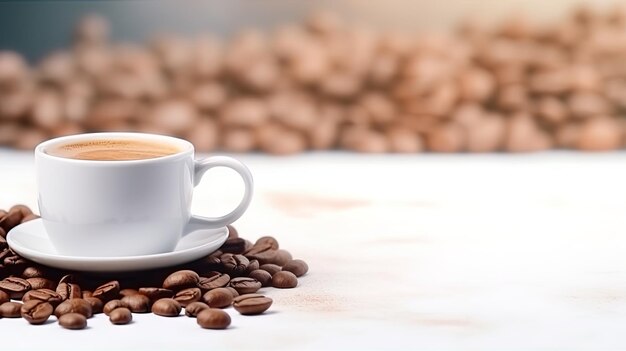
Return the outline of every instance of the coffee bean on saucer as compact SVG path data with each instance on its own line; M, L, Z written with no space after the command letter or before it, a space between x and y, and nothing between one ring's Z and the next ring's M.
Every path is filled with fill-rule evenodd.
M56 288L56 292L61 296L63 300L79 298L82 298L82 294L80 286L78 284L65 282L60 282Z
M9 294L10 298L15 299L21 299L24 294L31 289L30 283L26 280L21 278L15 277L8 277L0 281L0 290L2 290Z
M225 329L231 324L231 319L229 315L225 312L219 309L208 308L203 310L198 313L197 317L197 322L202 328L209 329Z
M307 263L304 261L299 259L295 259L288 262L282 267L282 270L291 272L298 277L299 277L307 273L309 268L308 267Z
M0 289L0 305L1 305L6 302L10 301L10 299L9 294L1 290Z
M200 300L202 295L200 288L189 288L180 291L174 295L174 299L184 307L191 303L196 302Z
M93 315L91 304L83 299L81 298L72 298L64 301L55 308L54 313L57 318L65 314L70 313L77 313L81 314L87 318L89 318Z
M103 312L103 307L104 305L103 301L98 298L94 297L90 296L92 297L84 297L83 299L88 302L91 306L92 310L92 314L98 314Z
M154 287L143 287L138 289L138 293L139 293L148 297L151 301L155 301L164 298L170 298L174 296L174 292L172 290Z
M282 267L275 264L271 264L264 264L260 266L260 269L264 270L271 274L272 276L276 273L282 270Z
M271 285L272 275L268 272L264 270L260 269L258 269L249 273L249 277L254 279L260 282L262 287L270 286Z
M273 275L272 280L272 286L276 288L294 288L298 285L298 280L296 276L292 272L286 271L281 271Z
M227 274L235 277L243 275L246 273L248 266L250 262L245 256L238 254L234 254L226 253L220 257L222 263Z
M217 272L211 272L208 276L199 278L198 286L202 291L206 291L217 288L227 286L230 280L230 276L228 274L224 274Z
M117 298L120 292L120 285L118 281L111 281L102 285L95 289L92 296L99 299L103 301L108 301Z
M208 309L209 307L208 305L202 302L194 302L185 307L185 315L189 317L196 317L199 312L205 309Z
M54 291L49 289L40 289L36 290L32 290L28 292L23 296L22 301L27 302L33 300L37 300L46 302L50 303L54 307L58 306L63 300L60 295Z
M257 240L254 245L257 246L269 246L270 249L274 249L275 250L279 249L279 244L277 240L274 237L270 236L264 236L257 239Z
M52 305L46 302L39 300L32 300L25 303L21 306L21 316L31 324L41 324L48 320L54 309Z
M22 303L16 302L6 302L0 305L0 317L7 318L20 318L21 316L21 309Z
M121 299L122 304L132 312L135 313L145 313L149 312L150 301L148 297L140 294L135 294L137 295L126 296Z
M127 296L134 295L139 293L138 290L129 288L127 288L119 291L119 295L122 296Z
M233 306L240 314L245 315L255 315L260 314L264 312L269 309L273 302L272 299L260 294L245 294L247 295L242 295L234 299Z
M288 262L293 259L292 255L287 251L283 249L278 249L272 263L276 264L280 266L283 266Z
M104 306L103 309L104 314L108 316L111 312L112 311L116 309L121 307L125 307L121 300L117 299L116 299L108 301Z
M211 290L207 292L202 296L202 300L211 308L223 308L227 307L231 305L233 300L233 296L229 290L225 288L217 288Z
M59 325L66 329L75 330L84 329L87 325L87 319L84 315L77 313L68 313L61 316L58 320Z
M247 277L239 277L237 278L233 278L230 282L230 286L236 290L240 295L246 294L253 293L257 291L261 288L261 283L253 278Z
M55 282L49 279L40 277L36 277L32 278L28 278L26 279L29 283L32 290L45 289L47 289L54 290L56 286Z
M167 317L174 317L179 315L181 311L181 304L177 301L171 298L163 298L156 301L152 306L151 310L154 314Z
M163 288L175 291L178 291L187 288L195 287L198 284L199 278L198 274L196 272L189 270L180 270L169 275L164 281L162 285Z
M130 323L132 320L132 315L131 311L127 308L123 307L119 307L111 311L109 315L110 322L116 325L121 325Z

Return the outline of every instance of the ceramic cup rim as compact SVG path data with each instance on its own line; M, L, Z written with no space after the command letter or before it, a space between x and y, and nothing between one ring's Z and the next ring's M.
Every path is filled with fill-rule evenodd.
M136 132L96 132L94 133L84 133L59 137L47 140L39 144L35 148L35 155L40 158L63 162L88 165L93 166L128 166L138 164L156 163L184 158L194 154L194 147L189 141L175 137L166 135ZM179 152L169 155L154 158L133 160L91 160L75 159L52 155L46 152L46 149L54 145L65 143L94 139L98 138L135 139L158 141L176 145L180 148Z

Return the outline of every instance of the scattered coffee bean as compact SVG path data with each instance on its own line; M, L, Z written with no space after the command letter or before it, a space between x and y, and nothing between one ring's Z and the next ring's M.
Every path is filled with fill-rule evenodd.
M271 285L272 275L268 272L264 270L260 269L258 269L249 273L249 277L254 279L260 282L262 287L266 287Z
M9 294L1 290L0 289L0 305L1 305L6 302L10 301L10 299Z
M279 244L277 240L274 237L270 236L265 236L258 238L254 245L257 246L269 246L270 249L277 250L279 249Z
M87 318L83 315L79 313L67 313L58 318L58 322L61 327L68 329L75 330L84 329L87 325Z
M31 324L42 324L48 320L54 309L52 305L46 302L39 300L32 300L24 303L21 307L21 316Z
M230 239L229 237L220 248L221 251L225 253L239 254L243 253L246 249L246 244L244 239L240 238L236 238Z
M21 308L22 304L18 302L6 302L0 305L0 317L7 318L17 318L21 317Z
M234 299L233 306L237 311L243 315L255 315L263 313L273 304L273 300L260 294L248 294L246 295L242 295Z
M233 277L237 277L245 274L248 268L250 262L244 255L226 253L220 257L222 263L227 274Z
M201 311L197 314L197 322L202 328L209 329L226 329L230 325L231 321L230 316L225 312L219 309L208 308Z
M257 291L261 288L261 283L253 278L247 277L240 277L234 278L230 281L230 286L236 290L240 295L253 293Z
M298 259L296 259L288 262L283 266L282 270L291 272L297 277L299 277L307 273L309 268L308 267L307 263L302 260Z
M145 296L140 294L125 296L120 299L124 307L128 308L131 312L136 313L146 313L150 311L150 302L149 298Z
M139 293L146 296L151 300L149 301L155 301L164 298L170 298L174 296L174 292L172 290L160 288L152 287L144 287L139 289L138 290L138 294Z
M228 287L225 287L231 294L233 297L233 298L239 296L239 293L235 289L230 286L226 286Z
M25 279L29 282L30 285L32 290L45 289L54 290L56 286L55 282L49 279L41 277L32 277L34 278L29 278Z
M280 266L284 266L285 264L293 259L292 255L287 251L283 249L278 249L276 253L276 255L273 262L274 263Z
M99 299L103 301L108 301L117 298L120 292L120 285L118 281L111 281L104 284L95 289L92 296Z
M276 288L294 288L297 286L298 282L296 275L291 272L287 271L278 272L272 276L272 286Z
M60 282L56 288L56 292L61 296L63 300L71 299L82 298L82 294L80 286L77 284L65 282Z
M233 295L228 289L224 288L217 288L211 290L207 292L202 296L202 300L211 308L223 308L227 307L231 305L233 300Z
M82 298L84 299L88 297L93 297L93 292L88 290L82 290Z
M121 325L130 323L132 320L132 315L131 311L127 308L123 307L120 307L113 310L109 313L109 318L111 322L112 323L116 325Z
M203 291L207 291L213 289L227 286L230 280L230 276L228 274L224 274L217 272L211 272L211 274L205 277L199 277L199 281L197 286Z
M200 276L196 272L189 270L183 270L172 273L164 280L162 287L169 290L178 291L187 288L195 287L198 284Z
M27 302L33 300L37 300L50 303L54 307L58 306L63 300L59 294L52 290L48 289L39 289L37 290L33 290L29 291L23 296L22 301Z
M193 302L185 307L185 315L189 317L196 317L199 312L205 309L208 309L209 307L208 305L202 302Z
M84 297L83 299L88 302L91 306L92 310L92 314L99 314L103 312L103 308L104 304L103 301L98 298L92 296L90 297Z
M112 311L116 309L121 307L125 307L124 302L123 304L121 300L118 299L114 299L116 300L111 300L106 303L103 308L103 311L105 315L109 316L111 312Z
M134 289L130 289L126 288L128 289L123 289L119 291L119 295L123 297L123 296L127 296L134 295L139 293L138 290Z
M30 283L26 280L21 278L15 277L8 277L0 281L0 289L7 293L12 299L21 299L25 293L31 289Z
M249 273L260 268L260 264L259 264L258 260L252 259L254 260L250 260L248 266L246 270L246 273Z
M152 313L162 316L169 317L174 317L179 315L181 311L181 305L178 301L171 298L163 298L158 300L153 304L151 309Z
M45 278L47 274L47 272L45 272L43 268L35 266L28 266L30 267L26 267L22 273L22 277L27 280L31 278Z
M83 299L81 298L72 298L64 301L55 308L54 313L57 318L65 314L70 313L77 313L81 314L87 318L91 318L92 314L93 314L91 304Z
M180 291L174 295L174 299L184 307L191 303L196 302L200 300L202 295L200 288L189 288Z
M275 264L264 264L260 266L260 269L267 271L269 274L273 276L276 273L282 270L282 267Z

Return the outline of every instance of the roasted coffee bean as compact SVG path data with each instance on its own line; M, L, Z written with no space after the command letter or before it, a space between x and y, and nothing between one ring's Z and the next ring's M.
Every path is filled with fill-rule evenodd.
M173 273L168 276L164 281L162 287L170 290L177 291L188 288L195 287L199 281L199 277L197 273L193 271L189 270L182 270Z
M203 310L198 313L197 317L197 322L202 328L209 329L226 329L231 323L231 319L229 315L225 312L219 309L208 308Z
M120 285L118 281L111 281L102 285L95 289L92 296L99 299L103 301L108 301L117 298L120 293Z
M298 259L296 259L288 262L283 266L282 270L291 272L298 277L299 277L307 273L309 268L308 267L307 263L302 260Z
M278 250L279 248L279 244L277 240L273 237L269 236L265 236L258 238L254 245L257 246L269 246L270 249Z
M244 252L246 248L246 244L244 239L240 238L232 238L234 239L229 239L225 241L223 245L220 248L221 251L225 253L240 254Z
M111 311L109 315L110 322L116 325L121 325L130 323L132 320L132 315L131 311L127 308L123 307L119 307Z
M3 261L3 265L6 267L24 266L27 262L25 259L17 255L10 255L12 256L5 257Z
M10 298L15 299L21 299L25 293L31 289L30 283L26 280L21 278L13 277L8 277L0 281L0 290L2 290L9 294Z
M128 308L131 312L136 313L146 313L150 311L150 302L149 298L145 296L140 294L135 294L137 295L132 295L121 298L121 301L124 307Z
M171 298L174 296L174 292L172 290L160 288L152 287L144 287L138 289L138 293L139 293L148 297L151 301L155 301L164 298Z
M59 284L62 283L75 283L76 279L73 274L67 274L63 276L62 276L60 280L59 279Z
M253 278L247 277L240 277L234 278L230 281L230 286L236 290L240 295L253 293L257 291L261 288L261 283Z
M58 306L63 300L60 295L54 291L50 289L40 289L34 290L29 291L23 296L22 301L27 302L33 300L37 300L46 302L50 303L54 307Z
M56 288L56 292L61 296L63 300L79 298L82 298L82 294L81 289L79 285L74 283L60 282Z
M31 278L46 278L47 273L43 268L35 266L28 266L30 267L26 267L22 273L22 278L27 279L27 280Z
M116 309L121 307L125 307L121 300L117 299L116 299L108 301L104 306L103 309L104 314L108 316L111 312L112 311Z
M33 278L29 278L25 279L29 282L32 290L45 289L47 289L54 290L56 286L55 282L46 278L37 277Z
M8 249L8 244L5 238L6 234L3 229L0 228L0 250L3 250Z
M17 318L21 317L21 309L22 303L16 302L6 302L0 305L0 317L7 318Z
M278 249L272 263L274 263L280 266L284 266L285 264L293 259L292 255L287 251L283 249Z
M87 325L87 318L83 315L79 313L67 313L58 318L58 322L60 326L67 329L74 330L84 329Z
M206 291L217 288L227 286L230 280L230 276L228 274L224 274L217 272L213 272L210 276L204 277L199 278L198 286L201 290Z
M228 287L224 287L230 292L233 297L233 298L239 296L239 293L233 288L229 286L226 286Z
M250 260L247 268L246 272L249 273L260 268L260 264L259 264L258 260L252 259L254 260Z
M202 296L202 300L211 308L223 308L227 307L231 305L233 300L233 295L228 289L224 288L217 288L212 290L211 290L206 293Z
M138 290L134 289L127 288L119 291L119 295L122 296L127 296L134 295L139 293Z
M1 290L0 291L0 305L1 305L6 302L10 301L10 295L5 292Z
M172 317L179 316L181 309L181 304L177 301L171 298L163 298L156 301L152 306L151 310L154 314L167 317Z
M249 259L256 259L260 264L273 263L275 262L276 257L278 250L272 249L270 244L265 244L261 245L255 245L250 249L243 254Z
M272 276L272 286L276 288L294 288L298 285L298 280L296 276L292 272L286 271L278 272Z
M202 295L200 288L189 288L180 291L175 294L174 298L181 306L185 307L189 304L200 300Z
M84 299L88 297L93 297L93 292L88 290L82 290L82 298Z
M103 308L104 304L103 301L98 298L94 297L90 296L92 297L84 297L83 299L88 302L91 306L92 310L92 314L99 314L103 312Z
M208 309L209 307L208 305L202 302L193 302L185 307L185 315L189 317L197 317L198 313L204 309Z
M227 253L219 257L222 263L227 274L234 277L241 276L245 274L250 262L245 256L237 254L231 254Z
M77 313L81 314L87 318L90 318L92 315L92 308L90 303L85 300L81 298L74 298L72 299L68 299L64 301L55 308L54 313L57 318L65 314L70 313Z
M239 237L238 232L235 227L231 225L227 225L228 233L228 239L232 239L237 238Z
M260 269L267 271L269 273L273 276L276 273L282 270L282 267L275 264L264 264L260 266Z
M40 300L32 300L24 303L21 307L21 316L31 324L42 324L48 320L54 309L51 304Z
M258 269L249 273L249 277L254 279L260 282L262 287L270 286L271 285L272 275L268 272L264 270L260 269Z
M5 216L0 219L0 227L4 229L8 233L11 229L19 224L25 215L23 212L24 205L16 205L11 208Z
M245 315L255 315L260 314L264 312L269 309L273 302L273 300L260 294L248 294L246 295L242 295L234 299L233 306L240 314Z

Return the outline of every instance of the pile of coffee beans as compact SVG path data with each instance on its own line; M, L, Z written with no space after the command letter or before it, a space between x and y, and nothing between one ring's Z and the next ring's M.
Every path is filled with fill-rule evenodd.
M300 24L284 25L269 33L248 29L225 42L208 33L191 39L173 35L160 36L143 46L111 43L108 38L109 28L107 21L97 16L85 17L77 26L73 46L52 53L31 68L17 52L0 51L0 144L28 150L45 138L88 131L144 131L180 136L193 142L199 151L223 150L233 152L263 151L274 154L291 154L307 150L344 149L362 152L525 152L557 148L569 148L596 151L619 149L624 146L626 98L626 11L618 7L604 13L582 6L560 20L543 25L515 15L497 26L485 27L478 21L464 21L454 33L412 33L377 30L345 22L331 13L319 12Z
M295 288L298 284L298 278L308 272L308 266L303 260L293 259L288 251L280 248L276 239L269 236L262 237L254 243L240 237L234 227L229 226L229 237L220 249L205 257L181 266L114 276L91 275L79 272L69 272L40 265L22 258L9 247L5 239L7 232L15 226L38 217L27 206L17 205L6 211L0 210L0 284L0 318L22 318L31 324L42 324L54 316L60 326L69 329L82 329L87 326L89 318L96 314L105 314L112 324L119 325L131 323L134 313L150 313L165 317L179 317L184 309L184 315L195 318L200 327L208 329L226 329L231 323L231 318L225 309L231 306L241 315L260 315L271 307L273 300L258 292L262 287Z

